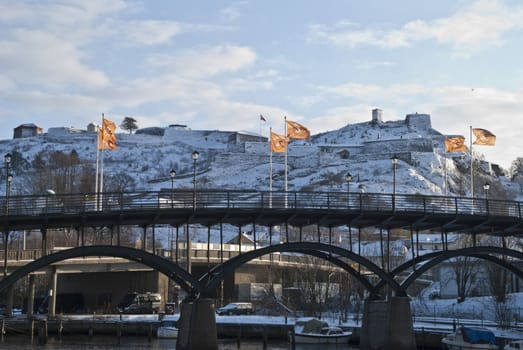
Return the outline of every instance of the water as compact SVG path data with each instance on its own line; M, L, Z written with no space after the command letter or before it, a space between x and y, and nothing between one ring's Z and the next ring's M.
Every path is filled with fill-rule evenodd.
M0 344L0 350L33 350L37 349L46 350L144 350L171 350L175 349L176 339L160 339L154 338L149 342L146 337L129 336L120 338L122 343L118 344L118 339L113 336L97 336L90 338L87 336L63 336L61 340L50 336L46 345L38 345L38 339L36 338L31 342L28 336L10 335L8 334ZM227 350L292 350L291 346L288 342L282 341L269 341L265 349L262 341L254 339L252 340L241 340L239 348L236 339L219 339L218 350ZM295 350L312 350L316 349L329 350L341 350L356 349L358 348L346 345L296 345Z

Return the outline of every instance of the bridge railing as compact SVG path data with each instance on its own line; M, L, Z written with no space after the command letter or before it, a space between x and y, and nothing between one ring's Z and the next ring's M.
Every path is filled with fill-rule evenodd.
M189 190L163 191L117 193L107 192L98 194L92 193L27 196L10 196L8 202L6 197L0 197L0 218L7 216L24 215L78 214L99 211L111 211L159 209L204 209L208 208L241 209L283 209L346 210L373 211L406 211L422 213L469 215L492 215L519 218L523 217L521 202L480 198L471 198L401 194L329 192L238 191L230 190L206 190L194 192Z

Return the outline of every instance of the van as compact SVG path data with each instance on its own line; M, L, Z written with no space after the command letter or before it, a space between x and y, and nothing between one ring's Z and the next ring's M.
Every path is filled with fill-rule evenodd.
M219 315L249 315L254 313L254 307L252 303L248 302L233 302L235 303L230 303L222 307L217 309L216 312Z
M118 312L126 314L147 314L158 313L160 309L161 305L161 295L158 293L140 293L134 292L126 295L124 297L117 307L118 308Z

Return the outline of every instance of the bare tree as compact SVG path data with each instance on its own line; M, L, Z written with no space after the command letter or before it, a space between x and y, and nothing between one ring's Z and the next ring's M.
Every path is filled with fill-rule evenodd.
M497 302L504 303L507 299L507 286L509 282L509 272L500 266L493 263L487 262L485 265L487 276L488 284L491 294Z
M472 290L476 276L477 276L479 269L478 259L466 256L457 256L451 260L451 264L452 276L448 282L453 281L456 285L458 300L459 303L463 302ZM463 237L458 245L461 248L471 245L472 239L471 235Z
M473 276L475 276L477 272L477 260L473 258L466 256L458 256L453 260L453 264L452 269L454 274L454 278L456 283L458 298L458 302L463 302L470 293L472 289Z
M136 187L136 180L132 177L126 173L122 172L118 172L117 174L112 175L107 178L107 184L106 189L110 192L115 192L134 191Z
M507 286L509 285L510 277L509 271L498 265L490 262L485 262L484 267L487 282L490 293L495 299L499 303L504 303L507 299ZM486 236L482 241L482 243L485 243L490 246L503 246L502 241L504 238L500 237ZM500 256L501 260L506 260L506 256Z
M515 182L515 183L519 184L520 188L520 193L523 193L523 157L518 158L512 162L510 170L510 175L511 181Z
M94 177L90 176L95 173L91 166L86 160L82 160L76 151L72 150L69 154L61 151L54 151L52 152L42 151L37 154L32 162L35 172L28 177L28 183L31 184L31 192L38 194L43 193L46 189L51 188L57 193L65 194L69 193L90 192L94 187Z
M300 299L296 304L297 309L303 310L306 315L317 315L320 307L319 303L320 297L320 290L317 282L319 279L320 269L321 263L319 258L308 256L302 256L302 264L299 270L295 271L292 275L291 278L295 285L300 291Z

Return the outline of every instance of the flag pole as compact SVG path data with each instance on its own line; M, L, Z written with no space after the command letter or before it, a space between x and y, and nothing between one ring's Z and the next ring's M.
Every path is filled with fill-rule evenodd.
M95 195L95 210L98 210L98 202L99 182L99 157L100 147L99 149L100 141L100 126L97 127L96 150L96 160L95 181L95 191L94 189Z
M103 183L104 177L104 136L105 132L102 130L102 145L100 166L101 168L100 174L99 189L100 195L99 193L99 197L100 203L99 208L100 210L102 206L101 203L103 201L102 196L104 185ZM105 116L104 118L104 113L102 113L102 128L104 127L104 122Z
M285 136L284 134L286 147L285 148L285 173L284 171L285 177L284 189L285 193L285 208L287 208L287 202L288 196L287 198L288 184L288 151L287 132L287 121L286 116L284 116L285 132Z
M444 194L446 198L447 196L447 189L448 185L447 174L447 152L445 149L444 158L444 181L445 179L444 188Z
M473 162L473 152L472 133L472 126L470 126L470 169L471 174L470 176L471 178L470 183L470 187L471 197L473 200L474 196L474 181Z
M272 174L273 170L272 161L272 127L270 127L269 140L269 146L270 154L269 161L270 159L269 170L269 208L272 208Z

